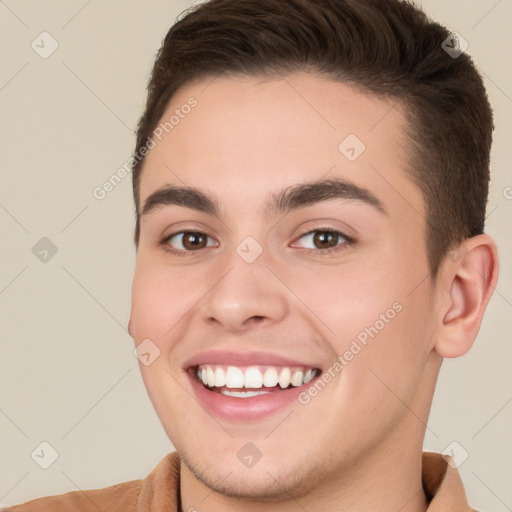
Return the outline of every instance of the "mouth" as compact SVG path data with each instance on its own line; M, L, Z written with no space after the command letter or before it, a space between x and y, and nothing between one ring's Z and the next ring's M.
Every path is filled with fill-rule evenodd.
M306 367L260 365L244 366L234 366L214 363L196 365L189 368L190 375L208 391L229 397L245 399L273 393L280 393L306 385L321 374L320 368Z
M264 421L280 411L299 405L299 396L308 388L315 385L323 372L319 363L304 355L301 359L293 359L276 353L257 351L208 350L194 355L183 363L182 367L189 380L192 395L200 406L213 417L232 423L245 424ZM313 363L308 365L308 359Z

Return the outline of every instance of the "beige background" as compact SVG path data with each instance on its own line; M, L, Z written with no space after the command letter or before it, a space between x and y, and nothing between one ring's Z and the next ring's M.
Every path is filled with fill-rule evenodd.
M142 108L147 77L155 52L176 15L193 2L182 0L123 1L117 0L0 1L1 66L0 71L1 164L0 183L0 223L3 259L0 270L1 345L0 362L0 503L6 505L72 490L97 488L145 476L172 447L147 397L126 327L129 318L130 290L135 254L132 244L133 215L130 175L101 202L93 197L92 190L106 181L129 158L134 142L133 131ZM460 469L472 506L478 509L498 512L512 510L512 412L511 331L512 324L511 227L512 187L512 137L511 0L426 0L423 4L428 13L464 37L484 76L495 112L496 133L492 162L493 172L487 230L497 240L501 258L501 277L475 346L466 357L444 361L423 448L440 452L455 440L470 454ZM58 459L45 471L30 456L44 440L58 451ZM43 60L30 45L44 30L58 42L58 50ZM50 238L58 252L44 264L31 251L42 237Z

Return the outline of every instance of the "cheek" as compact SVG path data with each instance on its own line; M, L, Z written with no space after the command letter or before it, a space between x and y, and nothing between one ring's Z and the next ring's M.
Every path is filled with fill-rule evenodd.
M172 338L170 332L181 318L191 311L197 299L197 293L200 283L200 278L198 273L181 270L177 268L171 269L155 262L146 261L142 257L137 263L132 286L131 317L133 336L135 340L147 338L160 340Z
M148 366L140 362L139 367L149 397L164 427L169 425L168 411L184 414L191 398L176 381L176 373L179 369L173 368L168 356L176 350L177 341L186 327L186 314L193 310L193 306L197 301L197 279L196 274L177 269L171 269L152 258L139 254L132 283L131 320L132 337L137 345L144 343L148 338L158 348L159 354Z
M410 382L417 376L429 352L427 340L429 310L428 297L428 279L411 294L412 282L421 281L422 273L411 267L409 275L416 276L406 280L397 277L407 274L407 269L378 264L361 266L356 270L354 262L352 267L341 265L337 267L318 266L301 270L300 277L289 275L288 284L303 301L308 310L314 313L314 322L328 345L334 361L338 355L344 357L343 380L354 389L361 386L367 389L369 376L375 386L377 377L369 375L371 371L399 389L405 390Z
M308 268L301 268L300 273L290 273L287 282L308 309L312 311L320 322L319 326L326 337L336 349L343 350L346 346L346 342L355 337L377 322L380 331L383 325L380 315L384 315L386 320L395 318L397 306L393 309L393 304L399 301L400 293L393 279L384 279L379 270L370 266L359 266L355 261L348 265L330 266L312 266Z

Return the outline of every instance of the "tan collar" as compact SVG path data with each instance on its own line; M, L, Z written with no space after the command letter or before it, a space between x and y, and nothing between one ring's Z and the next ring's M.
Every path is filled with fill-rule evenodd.
M431 500L428 508L428 512L477 512L469 506L463 484L457 469L446 462L441 454L432 452L423 452L422 463L422 481L427 500Z

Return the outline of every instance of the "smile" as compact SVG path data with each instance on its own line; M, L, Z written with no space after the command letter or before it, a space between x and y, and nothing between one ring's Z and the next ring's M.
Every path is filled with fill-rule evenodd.
M193 371L196 378L206 389L227 396L241 398L249 398L297 387L308 383L321 373L319 369L304 367L274 366L263 365L242 367L217 364L202 364L195 367Z

